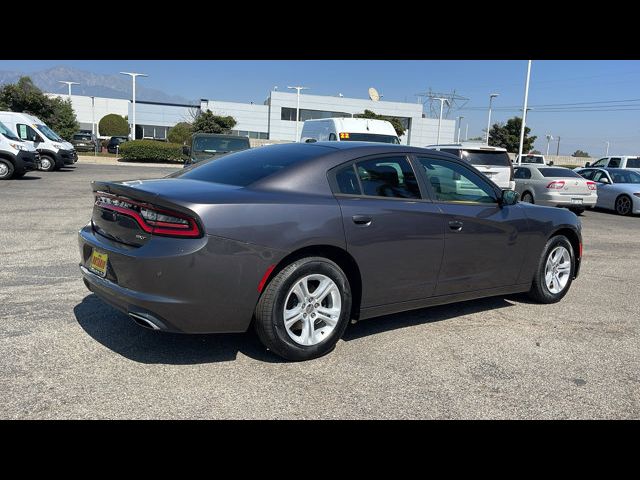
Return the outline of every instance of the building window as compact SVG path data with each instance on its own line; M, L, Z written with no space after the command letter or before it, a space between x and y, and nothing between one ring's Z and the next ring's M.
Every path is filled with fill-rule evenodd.
M142 125L142 137L146 139L166 140L167 127L163 126Z
M300 121L315 119L344 117L351 117L351 113L342 112L324 111L305 109L300 109L299 116ZM292 121L296 121L296 108L282 107L281 110L281 120Z
M260 139L268 139L269 137L268 132L247 131L231 130L230 133L231 135L244 136L248 136L249 138Z

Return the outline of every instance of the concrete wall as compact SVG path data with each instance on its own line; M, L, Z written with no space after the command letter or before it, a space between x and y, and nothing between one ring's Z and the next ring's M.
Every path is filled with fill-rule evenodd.
M251 104L232 102L226 102L211 100L203 100L200 107L202 111L209 109L216 115L225 116L232 116L236 119L237 123L233 130L261 132L268 133L268 106L260 104Z
M189 106L167 105L162 105L140 102L136 102L136 125L147 125L171 127L181 122L192 122L194 112L197 111L197 107ZM129 103L128 110L128 116L130 124L133 120L132 103Z
M588 162L592 163L597 160L597 158L575 157L569 156L545 155L545 159L548 161L553 161L555 165L568 165L574 167L584 167L585 163ZM509 153L511 160L514 161L517 155L513 153Z

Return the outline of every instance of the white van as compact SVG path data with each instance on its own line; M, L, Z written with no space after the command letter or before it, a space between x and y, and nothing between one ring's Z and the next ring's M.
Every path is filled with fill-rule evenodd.
M32 146L18 138L10 129L0 122L0 180L4 180L12 178L20 178L27 172L31 170L36 170L39 166L39 156L36 150Z
M1 111L0 114L0 121L22 140L35 148L40 154L40 165L41 170L50 171L56 170L66 165L73 165L78 159L76 151L72 145L64 140L37 117L25 113Z
M485 175L500 188L514 190L515 186L513 165L506 150L500 147L495 147L477 143L459 143L453 144L430 145L425 148L434 149L447 153L450 153L468 162Z
M358 118L329 118L323 119L306 120L303 125L300 142L305 143L309 143L319 141L357 141L378 142L395 144L399 144L400 142L395 130L391 123L385 120Z

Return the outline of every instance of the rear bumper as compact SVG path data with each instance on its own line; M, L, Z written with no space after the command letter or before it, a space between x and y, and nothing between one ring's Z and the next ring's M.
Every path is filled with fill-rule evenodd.
M597 194L583 195L578 194L573 196L572 195L553 193L545 193L545 194L536 196L535 203L540 205L547 206L576 207L574 208L585 207L595 207L597 200ZM581 199L583 203L574 203L572 199Z
M243 332L249 327L259 295L257 286L268 267L284 256L280 252L214 236L207 236L197 239L182 239L162 237L154 237L142 247L132 247L112 241L94 232L90 224L79 231L80 271L87 287L99 297L116 308L126 313L145 317L160 330L185 333L208 333ZM108 255L106 278L102 278L87 269L93 248Z

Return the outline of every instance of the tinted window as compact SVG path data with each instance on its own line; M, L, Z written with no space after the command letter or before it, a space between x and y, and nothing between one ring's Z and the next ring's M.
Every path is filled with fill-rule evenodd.
M460 158L460 150L458 149L454 149L444 148L439 150L442 151L440 152L449 153L455 155L456 157Z
M91 134L75 134L73 137L74 140L78 140L89 141L93 140Z
M609 172L611 176L614 183L640 184L640 174L634 171L620 169L612 172Z
M454 162L450 162L443 160L437 160L424 157L418 157L418 161L424 169L428 178L430 184L438 201L451 202L496 203L495 194L493 190L487 182L474 172Z
M572 170L564 168L538 168L539 172L545 177L573 177L582 178L577 173Z
M365 133L340 133L340 141L358 141L379 142L384 143L399 144L398 138L396 136L390 135L373 134Z
M640 168L640 158L628 158L627 161L626 168Z
M359 195L361 192L357 176L353 164L337 169L335 176L337 191L336 193Z
M502 151L490 151L468 150L463 150L462 154L462 158L473 165L507 166L507 167L511 166L511 162L507 153Z
M329 141L336 141L337 139L335 133L330 133L329 136Z
M249 148L249 141L245 138L228 138L206 137L196 137L193 143L192 149L193 151L210 153L225 153L231 151L243 150Z
M578 171L577 173L584 178L590 180L593 178L594 174L597 171L593 170L580 170L582 171Z
M213 160L202 162L196 167L184 169L168 176L240 186L247 186L271 175L282 171L293 164L311 159L326 153L328 149L307 144L290 144L288 145L275 145L263 148L249 149L223 156Z
M616 168L620 166L621 160L620 158L611 158L608 165L609 168Z
M419 189L415 175L405 156L394 156L392 157L382 157L374 159L357 162L356 167L362 186L365 195L399 198L420 198L420 194Z
M604 167L606 164L607 160L606 156L605 158L600 159L591 165L591 166L596 167Z
M517 179L530 179L531 177L531 172L529 169L523 168L516 168L515 171L514 178Z
M523 155L521 162L524 163L531 163L544 164L543 159L541 156L529 155L525 155L524 157Z

